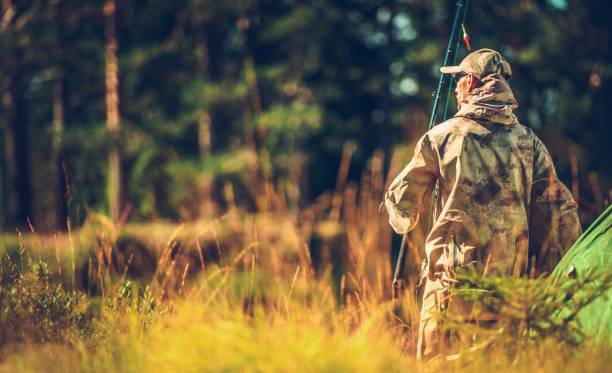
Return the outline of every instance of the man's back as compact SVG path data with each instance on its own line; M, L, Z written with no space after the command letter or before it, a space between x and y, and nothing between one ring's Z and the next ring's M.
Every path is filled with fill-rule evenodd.
M507 274L520 275L526 272L529 253L529 209L535 162L534 157L543 155L538 140L529 129L517 123L503 124L456 117L434 128L428 135L439 156L439 179L440 197L438 201L438 213L428 240L427 252L435 254L430 258L437 267L437 273L452 264L446 261L453 260L455 265L476 264L480 270L492 274ZM452 241L459 252L449 254L456 256L454 260L446 256L437 257L436 253L444 253L443 249L439 250L438 241L442 246Z
M426 247L430 275L436 277L452 272L454 267L472 264L489 274L523 275L527 270L529 259L554 252L556 257L560 256L577 237L580 231L575 202L566 187L558 180L548 151L533 131L519 124L513 113L516 103L506 80L496 74L485 78L483 86L475 90L455 117L433 128L418 141L413 160L392 183L386 196L391 224L399 234L413 228L437 179L440 189L434 224L427 238ZM537 232L538 240L547 242L548 253L529 251L531 214L537 215L545 232ZM559 231L566 226L567 232Z

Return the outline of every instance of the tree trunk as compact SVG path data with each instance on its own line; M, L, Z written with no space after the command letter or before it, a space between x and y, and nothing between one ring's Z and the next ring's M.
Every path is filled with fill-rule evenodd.
M31 213L31 198L29 145L28 136L28 126L23 99L22 72L22 53L16 46L14 50L9 49L4 57L3 64L5 73L2 86L1 101L4 117L4 124L5 158L8 199L8 225L20 228L28 228L28 219ZM14 12L12 0L2 0L2 7L4 15ZM13 21L9 20L8 24L4 25L4 37L14 38Z
M57 230L62 229L65 225L67 217L67 210L65 194L65 179L63 169L62 140L62 135L64 130L65 116L65 87L64 62L64 52L65 44L61 32L60 6L61 0L55 0L52 4L55 30L56 34L55 45L57 56L55 63L55 68L56 74L54 83L52 112L53 111L50 164L52 181L52 192L53 228Z
M207 107L200 115L198 119L198 139L200 158L203 162L210 156L212 145L212 115ZM212 199L213 177L210 175L201 175L198 185L199 189L198 193L199 205L199 217L214 215L216 209ZM203 25L201 23L199 26L200 31L197 37L195 54L197 58L200 74L206 78L210 78L210 60L207 40L203 30L202 32ZM204 18L202 14L199 18Z
M64 127L64 115L65 111L64 90L64 82L61 72L54 84L53 101L52 140L50 162L52 182L52 189L53 229L59 230L66 226L67 210L65 194L65 179L63 169L63 165L62 144L61 140Z
M121 161L118 144L118 135L120 124L119 101L118 50L115 21L116 11L116 0L107 0L104 7L105 23L105 80L106 92L105 96L106 108L106 116L107 128L111 138L108 156L107 194L110 216L113 221L118 221L121 207L122 194Z
M22 98L22 93L19 88L18 73L13 71L8 79L8 83L3 90L2 98L5 126L5 151L6 173L9 199L8 204L8 219L9 225L25 229L28 225L28 219L31 213L31 200L29 156L28 128Z

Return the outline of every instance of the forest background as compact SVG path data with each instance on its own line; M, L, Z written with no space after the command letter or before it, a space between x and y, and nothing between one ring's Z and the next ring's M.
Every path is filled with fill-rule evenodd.
M270 193L281 196L287 210L295 214L328 191L359 181L373 158L381 159L384 174L409 160L411 145L424 133L455 5L455 1L323 1L204 1L118 1L86 0L18 1L4 0L0 25L1 144L0 227L11 231L31 225L46 233L81 225L90 210L133 221L170 220L186 221L223 214L231 203L253 212L275 209ZM466 25L475 48L490 47L500 50L513 66L512 87L519 102L518 119L542 137L551 151L560 176L579 202L582 222L588 225L610 202L611 187L609 105L612 96L610 24L611 4L606 1L474 1L470 4Z

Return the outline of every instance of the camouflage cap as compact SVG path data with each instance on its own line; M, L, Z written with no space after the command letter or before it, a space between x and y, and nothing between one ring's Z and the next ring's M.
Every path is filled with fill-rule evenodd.
M441 67L440 71L444 73L455 74L468 74L470 73L480 79L488 75L498 73L508 79L511 77L512 73L510 65L502 56L500 53L494 50L485 48L472 52L464 58L458 66L449 66Z

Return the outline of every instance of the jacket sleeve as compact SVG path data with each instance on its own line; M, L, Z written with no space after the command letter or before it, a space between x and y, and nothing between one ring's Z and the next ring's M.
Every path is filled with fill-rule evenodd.
M551 272L566 252L581 234L581 228L579 220L577 205L568 189L558 178L550 154L540 139L535 136L533 179L531 193L530 218L530 256L535 257L536 272Z
M435 182L438 172L438 164L437 157L428 134L425 134L417 143L413 157L409 163L393 181L385 195L385 205L388 211L390 224L396 233L402 234L414 229L418 222L419 216L424 211L424 199L431 191Z

